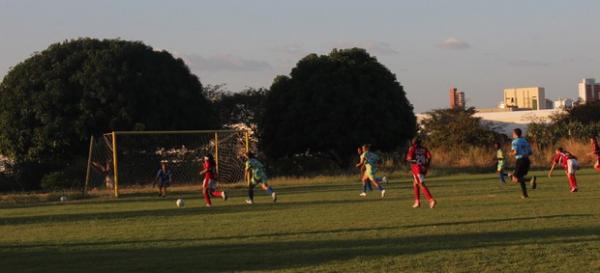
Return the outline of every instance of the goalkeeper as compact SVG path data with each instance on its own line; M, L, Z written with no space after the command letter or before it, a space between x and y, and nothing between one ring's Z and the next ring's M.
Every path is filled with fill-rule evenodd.
M254 189L258 184L264 190L271 195L273 202L277 202L277 194L273 190L267 183L267 177L263 165L260 161L256 159L254 154L250 152L245 154L246 161L245 166L244 177L248 184L248 200L245 200L247 204L254 204Z
M153 187L155 187L157 181L159 184L159 191L158 196L163 198L166 197L167 187L169 187L172 181L172 172L169 167L168 169L167 163L163 161L162 163L161 161L161 167L157 172L155 180L153 184Z

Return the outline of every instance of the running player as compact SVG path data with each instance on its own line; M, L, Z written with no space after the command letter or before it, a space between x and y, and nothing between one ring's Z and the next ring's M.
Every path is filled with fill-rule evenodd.
M256 159L253 153L249 152L246 154L245 173L244 171L245 179L248 184L248 200L245 200L247 204L254 204L254 189L256 185L260 185L262 189L271 195L273 202L277 202L277 194L273 190L267 183L267 176L263 165L260 161Z
M499 175L500 180L502 184L505 184L506 180L505 179L507 175L505 171L505 163L504 152L500 143L496 142L494 146L496 150L496 168L497 172Z
M359 195L362 197L366 197L368 191L372 191L372 188L371 183L367 183L362 179L364 175L365 170L365 166L363 163L359 168L360 172L359 176L359 180L361 181L363 188L363 190L361 194ZM357 148L357 152L360 158L363 152L362 146L360 146Z
M421 206L420 199L420 191L423 191L424 194L429 203L429 208L434 208L437 203L431 194L428 188L425 184L425 177L431 162L432 156L429 150L423 146L420 139L416 138L412 140L412 144L408 151L406 156L406 160L411 164L411 170L413 177L413 185L414 195L415 201L412 208L417 208Z
M515 128L512 133L513 139L511 147L511 154L515 157L516 161L515 166L515 170L511 176L511 180L515 183L519 183L521 187L522 194L522 198L528 198L527 187L526 189L525 178L529 170L531 164L529 158L532 154L532 150L530 145L524 137L522 137L522 132L520 128ZM536 178L537 177L533 176L530 181L532 189L536 189Z
M575 176L576 171L579 167L578 165L577 158L573 155L567 151L560 147L556 149L555 154L552 161L551 169L549 170L548 177L552 177L553 170L558 163L565 169L566 176L567 176L571 192L577 192L578 190L577 186L576 175Z
M163 198L166 197L167 188L169 187L172 181L172 172L169 167L168 169L167 163L163 161L162 163L161 161L161 167L158 171L155 178L153 185L154 188L156 186L156 182L158 182L159 186L159 191L158 196Z
M598 142L595 136L592 136L590 139L592 146L592 153L596 160L594 164L594 169L598 171L600 171L600 148L598 144Z
M204 176L202 187L202 192L206 206L211 207L212 206L211 197L219 197L223 199L223 200L227 200L227 196L225 192L216 190L216 163L212 155L210 154L204 156L203 169L199 174Z
M380 160L379 156L374 153L369 151L370 149L370 144L366 144L361 147L363 152L361 155L360 162L355 166L361 168L364 166L365 170L362 179L363 183L371 183L376 186L381 193L381 198L384 198L386 192L382 185L381 185L380 181L385 181L386 180L385 176L383 179L376 178L377 165ZM365 194L360 196L366 196L366 192Z

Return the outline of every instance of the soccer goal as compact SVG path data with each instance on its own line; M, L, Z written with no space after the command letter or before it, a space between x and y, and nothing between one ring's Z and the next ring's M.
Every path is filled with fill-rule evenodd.
M243 166L242 155L249 150L249 132L236 130L217 130L213 131L118 131L105 134L101 137L91 138L90 143L86 177L83 192L85 196L90 190L110 190L117 198L121 189L131 189L148 187L154 183L156 174L163 162L171 169L173 184L201 184L201 179L198 173L201 169L203 157L208 154L212 154L216 162L216 169L219 183L235 183L243 180Z

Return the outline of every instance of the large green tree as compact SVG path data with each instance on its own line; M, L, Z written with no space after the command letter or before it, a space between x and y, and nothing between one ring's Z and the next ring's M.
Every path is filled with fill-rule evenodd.
M0 153L8 156L18 162L41 163L62 162L87 153L86 145L91 135L97 135L115 130L148 130L209 129L219 127L215 112L203 93L201 83L195 75L191 74L184 62L165 51L156 51L140 42L116 40L102 40L83 38L54 44L13 67L0 83Z
M264 115L259 124L262 150L269 156L273 158L289 157L298 154L307 154L328 157L341 164L346 164L351 155L355 154L355 146L365 143L372 143L378 150L389 151L401 147L416 133L416 121L412 106L407 99L403 88L392 73L374 57L369 55L364 49L353 48L340 50L335 49L327 55L310 54L299 61L289 76L280 76L276 77L267 96Z

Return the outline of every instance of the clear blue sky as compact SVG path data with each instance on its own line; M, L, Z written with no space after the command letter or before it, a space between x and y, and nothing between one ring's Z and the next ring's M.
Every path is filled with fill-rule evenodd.
M467 93L467 104L489 108L502 100L502 88L539 85L546 88L547 98L577 97L577 84L583 77L594 77L600 80L600 1L516 0L488 1L481 0L413 1L285 1L281 0L263 1L148 1L116 1L56 0L50 1L0 0L0 77L4 76L11 67L52 43L78 37L113 38L142 41L158 49L165 49L184 59L203 84L225 83L232 92L247 87L268 87L277 74L287 74L299 59L310 52L325 54L333 48L364 47L396 75L418 112L447 106L447 90L453 84Z

